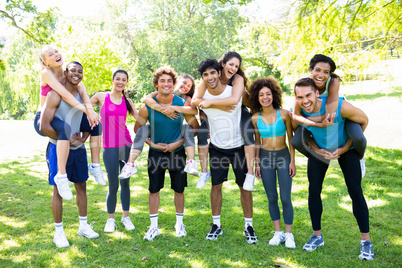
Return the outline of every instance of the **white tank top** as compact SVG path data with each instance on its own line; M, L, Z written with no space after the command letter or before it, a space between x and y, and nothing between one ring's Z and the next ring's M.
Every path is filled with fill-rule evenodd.
M242 97L236 107L232 112L228 112L213 108L202 109L207 115L210 128L210 139L212 144L222 149L231 149L239 147L244 145L244 141L241 135L240 124L241 115L241 111ZM202 99L208 100L217 99L221 99L226 98L232 96L232 86L227 85L223 92L218 95L211 95L207 89Z

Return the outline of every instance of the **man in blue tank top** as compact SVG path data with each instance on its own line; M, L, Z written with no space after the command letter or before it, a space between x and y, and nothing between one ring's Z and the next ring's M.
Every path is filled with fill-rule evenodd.
M44 109L41 115L41 132L50 138L50 141L46 152L46 156L49 170L49 184L53 186L53 193L51 203L52 212L54 219L56 231L53 240L56 246L60 248L69 246L63 227L62 219L63 201L61 195L68 200L72 200L72 195L67 181L73 182L76 190L76 198L79 214L79 220L80 224L78 234L91 239L99 237L97 233L93 231L91 226L87 224L87 206L86 183L88 175L87 153L84 144L90 133L86 133L81 137L80 132L80 124L82 117L82 112L65 102L56 92L52 90L48 94ZM57 169L56 141L58 138L58 134L50 124L55 116L58 117L71 127L71 132L66 134L70 140L70 149L66 166L67 176L66 183L56 185L55 180L60 179L56 177ZM65 88L82 103L77 88L83 77L83 66L78 62L70 62L67 66L65 71L66 81Z
M308 201L310 216L312 222L313 234L309 240L302 248L308 251L314 251L317 247L325 245L321 231L321 216L323 211L321 197L322 186L326 172L328 168L330 160L337 159L341 167L352 203L353 212L359 227L361 235L360 259L373 260L374 255L373 248L369 235L369 214L367 205L362 191L361 184L362 177L358 154L353 147L344 127L344 120L348 119L361 125L363 132L368 124L368 119L366 114L361 110L355 107L345 100L339 97L339 104L334 116L334 124L325 128L311 127L307 128L312 134L312 138L308 141L308 145L319 155L328 161L323 161L309 153L307 171L309 183L309 194ZM313 80L309 78L302 78L295 85L294 91L297 104L301 107L304 116L313 116L325 114L325 106L326 98L318 98L319 92Z
M182 237L187 235L183 222L184 202L184 190L187 185L187 177L184 169L186 162L186 158L185 151L183 147L184 140L180 135L184 117L193 130L198 129L198 123L194 116L182 114L177 118L171 119L162 113L152 109L144 104L140 107L138 118L134 127L135 132L149 121L151 128L151 138L146 141L150 146L148 161L149 189L149 209L151 226L143 238L151 242L155 237L159 235L158 218L158 212L160 201L159 191L164 187L164 182L166 170L170 171L171 187L174 191L174 202L176 210L176 223L175 227L177 237ZM192 106L189 102L173 94L173 89L177 79L175 71L170 67L160 67L154 74L153 85L156 89L158 93L154 99L162 106Z

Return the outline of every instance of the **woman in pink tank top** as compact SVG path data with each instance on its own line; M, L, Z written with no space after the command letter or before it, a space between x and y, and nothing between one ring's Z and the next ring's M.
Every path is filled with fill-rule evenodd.
M103 232L110 233L115 231L115 221L114 216L117 200L117 193L120 182L121 192L121 198L123 214L121 222L127 230L132 230L135 228L129 217L130 199L130 191L129 180L130 178L119 180L118 176L125 163L128 160L132 142L132 140L126 125L127 112L137 120L138 112L131 100L125 96L124 90L128 82L128 73L123 70L117 70L113 75L113 88L111 92L97 92L91 99L92 105L99 105L102 120L103 130L103 159L108 176L109 184L109 189L106 202L107 206L108 218Z

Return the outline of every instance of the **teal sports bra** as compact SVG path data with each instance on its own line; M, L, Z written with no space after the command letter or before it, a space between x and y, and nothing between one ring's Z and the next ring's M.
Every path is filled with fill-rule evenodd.
M257 125L257 127L262 138L278 137L286 134L286 126L283 121L280 114L279 109L277 109L277 118L274 124L265 124L262 119L261 116L261 111L259 114Z

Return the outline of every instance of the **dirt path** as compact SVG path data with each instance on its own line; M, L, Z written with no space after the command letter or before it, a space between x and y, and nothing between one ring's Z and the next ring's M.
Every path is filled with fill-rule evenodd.
M364 100L350 100L355 105L363 110L369 116L369 125L365 132L366 137L370 146L376 146L384 148L402 149L402 120L400 114L402 110L402 96L392 91L393 86L398 85L402 85L402 80L390 82L372 81L366 81L354 86L345 86L340 89L352 97L363 93L368 96L374 96ZM16 160L22 157L27 157L38 154L45 151L48 139L40 136L34 130L32 121L0 120L0 162L12 160ZM286 98L284 108L288 109L291 105L293 98ZM132 131L132 125L128 128Z

